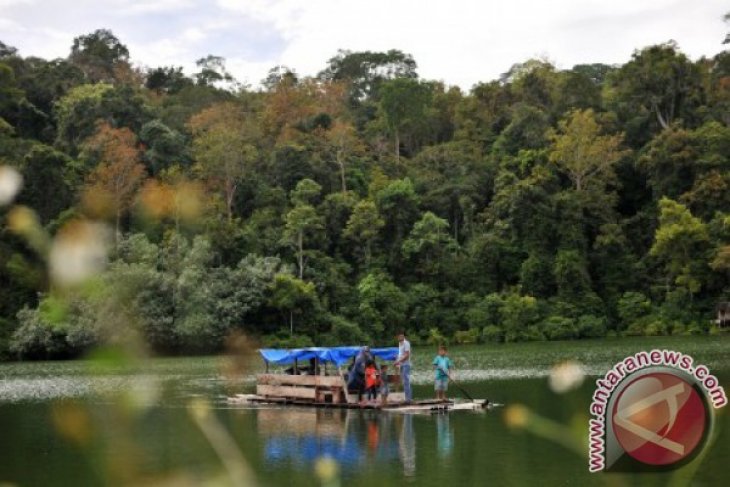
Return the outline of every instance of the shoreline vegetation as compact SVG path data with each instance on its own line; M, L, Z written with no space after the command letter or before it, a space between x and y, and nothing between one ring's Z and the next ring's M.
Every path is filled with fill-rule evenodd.
M530 379L550 376L557 364L577 364L584 376L598 378L618 362L637 353L655 350L677 350L725 377L729 373L727 357L730 352L730 334L722 334L717 336L697 335L684 337L674 336L658 336L608 337L578 340L560 340L547 343L539 342L486 343L448 346L462 382L478 382L496 380ZM237 387L253 387L255 374L264 373L265 367L259 354L253 350L240 354L233 353L175 356L151 356L138 360L108 349L99 349L79 359L40 361L6 361L1 365L6 380L30 376L41 379L48 377L70 377L78 375L111 375L134 376L152 373L174 378L190 373L194 375L199 367L222 371L222 381L230 381ZM433 373L431 363L437 347L430 345L414 345L413 380L419 386L432 385ZM236 370L240 374L231 374L230 370ZM55 364L51 368L45 364Z
M264 346L285 347L354 343L391 344L396 331L405 328L414 344L479 344L631 336L723 334L714 323L716 305L730 300L730 50L691 61L673 41L638 49L625 65L585 64L562 70L542 58L515 63L500 79L476 84L468 91L419 77L415 59L403 52L338 51L317 76L303 77L285 66L274 67L259 89L239 84L225 69L225 59L212 55L200 59L192 76L175 66L144 68L134 65L125 46L111 31L102 29L75 39L68 58L50 60L28 57L0 41L0 360L73 358L109 344L158 355L204 354L236 349L247 337Z

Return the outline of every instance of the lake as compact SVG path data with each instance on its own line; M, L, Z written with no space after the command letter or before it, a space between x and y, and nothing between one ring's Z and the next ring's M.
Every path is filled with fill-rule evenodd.
M730 390L730 336L671 337L453 347L450 353L464 387L473 397L488 398L499 405L484 411L429 415L350 410L316 410L297 408L257 408L227 404L227 396L253 390L253 375L262 366L255 356L242 361L223 357L164 358L135 361L117 357L93 361L0 363L0 483L23 486L84 485L231 485L231 477L243 484L302 486L321 485L378 486L410 484L419 486L510 485L728 485L727 461L730 456L730 406L719 410L713 442L703 457L673 473L615 474L588 474L586 457L571 449L573 438L586 438L590 403L596 377L605 373L615 362L636 351L665 348L681 351L707 365L725 387ZM589 376L579 388L559 395L547 387L551 366L567 359L580 362ZM435 350L429 347L415 347L415 397L422 398L433 395L429 368ZM539 416L548 433L510 427L505 419L516 404ZM459 391L452 386L449 395L459 397Z

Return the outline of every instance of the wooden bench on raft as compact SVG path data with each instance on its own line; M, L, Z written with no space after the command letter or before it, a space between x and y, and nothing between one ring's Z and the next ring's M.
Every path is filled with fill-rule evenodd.
M285 400L308 401L315 403L332 403L337 404L347 402L352 403L357 402L357 394L347 394L345 379L339 375L324 376L318 375L259 374L257 378L256 394L261 397L272 398L277 398ZM388 383L395 384L400 384L400 375L388 375Z
M313 375L260 374L257 378L257 386L256 391L257 395L269 398L277 398L303 400L310 400L317 403L339 403L345 401L345 383L342 377L335 375L331 376Z

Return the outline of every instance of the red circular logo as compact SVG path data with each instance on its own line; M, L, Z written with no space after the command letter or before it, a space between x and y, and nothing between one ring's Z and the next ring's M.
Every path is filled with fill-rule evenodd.
M613 427L616 438L625 452L638 461L651 465L667 465L675 463L687 457L697 448L704 436L707 417L706 405L694 387L682 378L673 374L656 372L641 376L630 383L621 392L613 407L612 416Z

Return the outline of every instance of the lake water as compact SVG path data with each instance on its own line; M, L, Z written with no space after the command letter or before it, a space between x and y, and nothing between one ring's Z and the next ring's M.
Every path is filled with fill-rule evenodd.
M255 408L229 405L225 398L238 392L251 392L259 361L253 357L237 367L230 359L217 357L158 359L130 363L122 360L0 364L0 485L39 486L68 485L232 485L231 477L242 484L308 486L314 485L379 486L410 484L422 486L509 485L729 485L727 463L730 458L730 406L718 411L714 441L703 457L674 473L616 474L588 474L586 457L571 448L571 438L583 439L587 436L588 410L596 376L603 374L617 361L634 352L660 347L686 352L708 367L730 391L730 336L640 339L454 347L450 352L465 388L475 397L488 398L500 405L482 412L455 412L437 415L410 415L370 411L315 410L298 408ZM553 364L569 359L582 363L589 376L581 387L559 395L549 389L547 377ZM522 404L549 426L547 434L507 426L505 413L515 404ZM431 397L429 364L433 349L415 348L415 397ZM458 396L458 390L452 387L449 395Z

